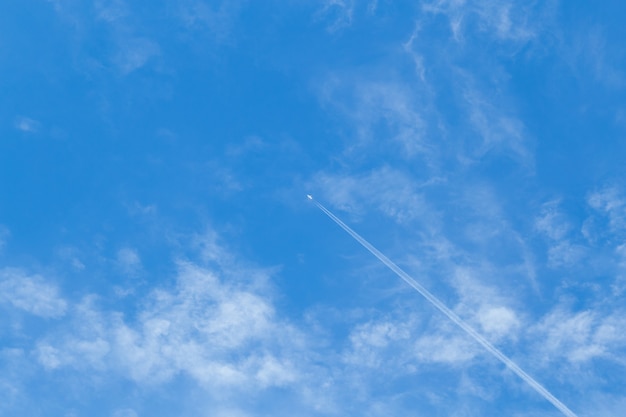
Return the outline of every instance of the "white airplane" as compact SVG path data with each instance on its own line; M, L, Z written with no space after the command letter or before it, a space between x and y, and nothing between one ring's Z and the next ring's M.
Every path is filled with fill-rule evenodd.
M313 200L313 199L312 195L308 194L307 193L307 197L309 200Z

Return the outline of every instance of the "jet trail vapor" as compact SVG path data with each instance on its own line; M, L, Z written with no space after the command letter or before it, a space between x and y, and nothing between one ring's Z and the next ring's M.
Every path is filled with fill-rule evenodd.
M373 246L321 204L315 200L309 195L306 197L313 202L316 206L364 247L397 275L429 301L432 305L445 315L488 351L522 379L544 398L557 408L567 417L579 417L540 384L523 370L515 363L470 326L419 283Z

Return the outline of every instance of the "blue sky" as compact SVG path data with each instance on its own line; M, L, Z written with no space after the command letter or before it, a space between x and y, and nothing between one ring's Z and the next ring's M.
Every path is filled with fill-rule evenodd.
M267 1L221 0L21 0L0 4L0 416L205 416L228 417L287 416L561 416L558 411L377 261L305 198L309 192L392 259L580 416L619 416L626 407L626 61L624 2L452 0L407 1L369 0Z

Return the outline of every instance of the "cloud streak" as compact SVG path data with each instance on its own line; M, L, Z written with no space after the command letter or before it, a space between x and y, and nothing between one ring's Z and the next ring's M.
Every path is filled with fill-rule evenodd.
M483 347L504 364L543 397L553 405L567 417L577 417L577 415L522 369L464 321L419 283L405 272L382 253L353 230L316 200L311 199L316 206L325 214L384 264L431 303L436 308L458 326Z

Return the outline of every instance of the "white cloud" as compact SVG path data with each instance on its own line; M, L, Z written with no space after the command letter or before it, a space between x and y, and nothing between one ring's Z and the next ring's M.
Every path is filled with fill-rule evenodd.
M40 344L37 348L36 355L39 362L47 369L55 369L59 367L62 363L59 350L47 344Z
M14 268L4 268L0 270L0 304L9 305L35 315L46 318L59 318L65 314L67 307L67 303L59 295L57 287L47 282L39 275L30 275L20 269Z
M492 335L496 338L499 338L510 333L519 328L520 322L515 312L510 308L503 306L487 306L480 309L477 314L477 320L486 334Z
M397 320L375 320L360 324L353 328L349 336L350 344L350 349L344 353L343 360L347 363L357 367L363 367L375 369L385 369L389 371L391 363L403 360L402 356L406 356L406 352L402 353L397 352L403 350L402 345L410 345L412 340L415 324L412 319L408 319L402 322ZM395 364L394 369L399 365Z
M435 316L431 323L426 323L414 314L403 309L395 311L394 317L374 318L364 323L356 324L352 329L349 336L350 346L342 355L342 361L355 369L364 369L381 374L386 374L394 378L419 372L420 365L435 363L445 364L455 366L470 361L482 352L481 347L443 317Z
M465 320L486 336L491 342L497 342L503 339L516 339L523 323L517 312L511 305L515 302L500 294L498 289L481 282L476 276L482 272L473 269L458 267L455 273L453 283L460 298L459 302L455 309L463 316ZM483 274L494 273L491 271L484 271Z
M544 361L551 361L557 358L564 357L571 363L580 364L598 357L612 358L611 352L626 347L626 323L623 312L619 311L606 315L590 310L574 312L563 306L557 306L554 310L545 316L532 330L538 337L538 352Z
M291 349L297 348L299 334L294 328L278 319L267 296L253 290L255 283L230 283L223 280L217 273L187 262L180 262L176 287L156 289L143 303L135 321L128 321L119 313L99 311L93 301L87 300L77 307L75 320L83 324L72 326L71 332L52 335L41 341L35 353L40 363L49 370L68 366L77 369L92 369L103 372L117 372L141 384L155 384L167 382L179 374L187 375L208 389L241 388L245 387L259 389L275 386L286 386L298 380L299 374Z

